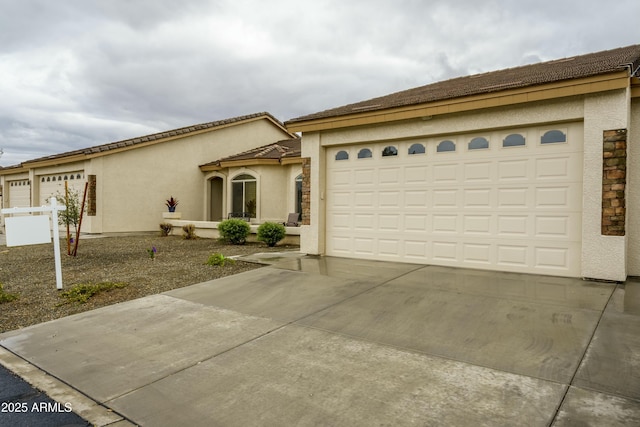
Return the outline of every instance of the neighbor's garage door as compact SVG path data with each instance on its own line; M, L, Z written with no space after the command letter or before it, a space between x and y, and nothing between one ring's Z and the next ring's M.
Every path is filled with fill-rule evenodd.
M31 191L30 181L26 179L22 180L16 180L8 181L6 190L8 190L9 207L31 207L31 201L30 197Z
M80 202L83 196L85 183L84 174L83 170L65 173L39 176L40 188L40 204L43 205L48 204L48 199L52 196L56 196L61 195L64 199L65 191L65 181L68 182L69 191L74 191L78 193Z
M583 140L581 124L568 125L426 139L329 148L327 152L327 206L326 243L328 255L545 274L579 276L581 267L582 146Z

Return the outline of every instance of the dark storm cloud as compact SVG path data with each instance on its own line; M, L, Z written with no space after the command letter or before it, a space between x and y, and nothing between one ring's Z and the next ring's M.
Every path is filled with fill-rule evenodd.
M638 2L622 1L603 4L594 0L577 4L567 1L380 1L226 1L184 0L92 1L0 0L0 146L5 150L0 164L7 166L28 159L188 125L268 110L282 120L457 76L640 43L640 31L634 21L640 10Z

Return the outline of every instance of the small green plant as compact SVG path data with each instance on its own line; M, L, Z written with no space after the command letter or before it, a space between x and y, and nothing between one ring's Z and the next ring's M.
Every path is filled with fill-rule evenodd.
M187 224L182 227L183 233L184 231L183 238L189 240L197 239L198 237L196 234L195 230L196 228L194 224Z
M245 243L246 239L250 232L250 225L246 221L239 219L228 219L223 221L218 225L218 229L221 239L232 244L241 245Z
M235 260L228 257L225 257L223 254L219 253L214 253L209 256L209 257L206 263L205 264L212 266L223 266L227 263L231 264L235 263Z
M155 258L155 256L157 252L157 250L155 246L154 245L151 249L147 249L147 251L149 255L149 256L153 261Z
M60 296L66 300L58 305L62 305L72 303L82 304L87 302L90 298L99 293L105 291L109 291L115 289L123 288L127 285L125 283L107 282L103 282L96 284L79 284L60 294Z
M257 232L257 240L265 242L269 247L273 247L281 240L285 237L286 233L285 227L281 224L270 222L265 222L258 227Z
M0 285L0 304L5 303L7 303L16 300L19 296L16 294L7 293L3 288L3 284L1 282Z
M161 236L165 237L171 234L171 233L173 229L173 225L169 223L162 223L158 226L160 226L161 234Z

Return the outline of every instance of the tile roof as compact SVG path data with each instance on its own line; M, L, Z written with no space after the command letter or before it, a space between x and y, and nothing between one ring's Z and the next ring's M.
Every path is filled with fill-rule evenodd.
M22 163L24 164L59 159L80 155L88 155L106 152L117 149L129 147L148 142L160 140L167 138L215 128L249 120L264 117L269 118L284 129L284 125L267 111L258 113L194 125L148 135L109 143L67 152L34 159Z
M292 138L252 149L244 152L223 158L206 164L200 165L200 167L213 166L221 166L222 163L226 162L246 160L257 160L266 159L279 161L286 158L297 158L301 157L301 138Z
M322 119L372 111L382 110L456 98L544 84L611 73L623 70L628 67L637 75L640 64L640 44L621 48L507 69L451 79L343 106L288 120L285 125L317 119Z

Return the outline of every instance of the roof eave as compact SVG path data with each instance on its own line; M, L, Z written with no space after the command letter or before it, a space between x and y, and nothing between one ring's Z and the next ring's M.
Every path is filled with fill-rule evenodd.
M326 130L404 120L503 106L607 91L625 88L631 86L628 70L621 71L589 77L520 88L418 104L358 113L284 123L290 132L308 132Z

